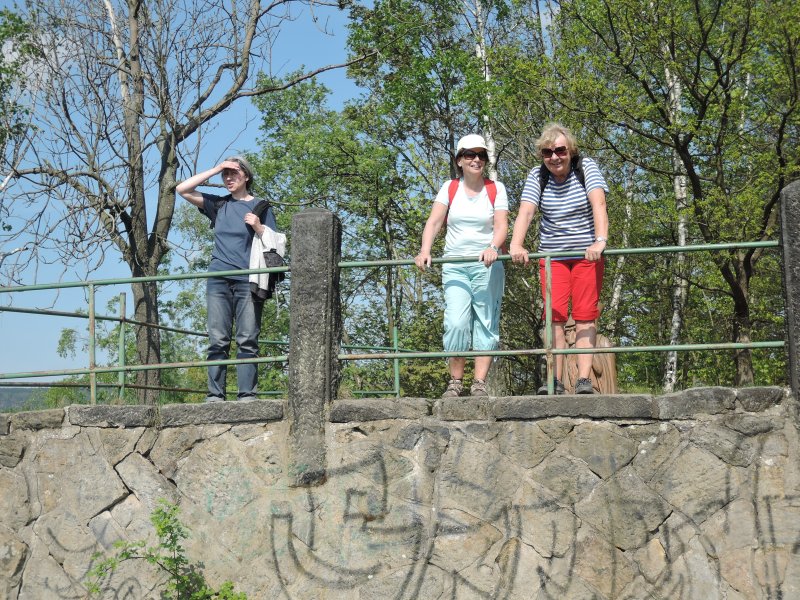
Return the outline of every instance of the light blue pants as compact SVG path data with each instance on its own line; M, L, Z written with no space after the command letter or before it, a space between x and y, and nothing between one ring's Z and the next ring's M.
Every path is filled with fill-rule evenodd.
M445 264L442 277L444 289L445 302L443 343L445 351L452 352L469 351L471 340L473 350L495 350L499 343L499 325L505 276L503 263L495 262L487 269L483 263L471 263Z

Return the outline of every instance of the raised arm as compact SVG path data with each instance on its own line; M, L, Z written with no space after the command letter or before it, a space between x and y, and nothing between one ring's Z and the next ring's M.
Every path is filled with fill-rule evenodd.
M224 161L216 166L200 173L196 174L180 183L176 187L176 193L197 207L203 207L203 198L201 193L195 189L204 183L214 176L222 172L222 170L227 168L236 170L239 169L239 165L232 161Z

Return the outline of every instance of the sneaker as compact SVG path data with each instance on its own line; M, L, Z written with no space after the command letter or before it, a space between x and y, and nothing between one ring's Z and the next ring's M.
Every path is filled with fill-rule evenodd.
M486 382L482 380L475 379L471 386L470 391L470 396L476 397L488 397Z
M458 379L451 379L449 383L445 392L443 393L442 398L447 398L456 397L460 396L463 391L463 385L462 380Z
M565 395L565 388L562 382L557 378L554 381L554 395ZM546 383L540 387L537 392L538 395L548 395L548 388Z
M225 400L222 398L217 396L209 395L204 399L204 403L224 402L223 401Z
M575 390L575 394L594 394L594 391L591 380L588 378L579 378L576 383Z

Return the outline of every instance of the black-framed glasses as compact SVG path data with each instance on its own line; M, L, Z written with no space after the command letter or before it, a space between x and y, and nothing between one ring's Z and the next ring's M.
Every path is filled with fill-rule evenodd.
M559 146L554 148L542 148L541 153L544 158L551 158L554 154L560 157L564 157L568 154L568 150L566 146Z
M484 150L477 152L473 150L464 150L460 155L468 160L471 160L477 157L478 158L485 162L489 161L488 160L488 153Z

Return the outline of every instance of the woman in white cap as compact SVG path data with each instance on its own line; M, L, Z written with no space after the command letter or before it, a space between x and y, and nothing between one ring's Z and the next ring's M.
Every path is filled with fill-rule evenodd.
M415 258L416 265L423 271L431 264L431 249L438 232L447 224L444 257L474 257L474 262L445 263L442 273L445 301L443 348L449 352L477 351L497 349L499 342L499 322L505 275L503 264L496 261L508 234L508 199L504 184L484 178L484 170L488 162L487 146L482 136L470 133L459 140L455 160L459 178L443 184L437 195L423 232L420 252ZM443 397L456 397L462 394L466 358L454 357L449 360L450 379ZM471 396L487 396L486 379L492 360L492 356L477 356L475 361L473 382L470 389Z

